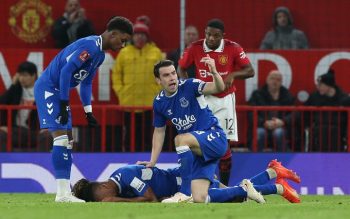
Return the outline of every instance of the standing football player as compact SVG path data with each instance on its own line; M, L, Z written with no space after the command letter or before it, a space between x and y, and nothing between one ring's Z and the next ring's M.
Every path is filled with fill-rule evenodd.
M52 159L57 185L56 202L85 202L75 197L71 194L70 181L70 176L72 161L71 153L73 144L71 111L69 105L69 96L70 90L80 84L80 97L83 104L86 117L89 126L96 126L97 122L92 113L91 99L92 89L92 82L98 68L103 62L105 58L104 51L110 49L116 51L123 47L130 38L133 33L133 25L127 18L121 17L114 17L108 22L106 31L98 36L90 36L79 40L69 45L57 54L36 82L34 87L35 99L38 111L40 125L41 129L48 129L51 133L53 137Z
M186 48L182 57L179 61L179 74L181 78L188 78L186 69L194 64L196 67L196 78L208 82L214 81L208 65L200 61L208 55L215 60L216 68L223 79L225 84L225 90L219 93L212 95L206 95L205 97L212 112L219 120L220 125L224 130L226 134L228 142L227 150L224 156L221 158L219 166L221 182L228 186L231 169L231 159L232 155L229 143L231 141L238 141L237 121L235 107L235 93L236 89L232 82L236 79L246 79L254 76L254 70L248 58L240 45L234 42L224 38L225 33L224 24L220 19L212 19L207 24L205 31L205 38L191 44L191 46Z

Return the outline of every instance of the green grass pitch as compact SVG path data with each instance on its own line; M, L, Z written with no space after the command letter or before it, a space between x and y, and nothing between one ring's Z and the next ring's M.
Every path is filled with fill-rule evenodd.
M250 218L263 219L277 219L281 218L302 219L318 219L323 218L328 219L335 218L339 219L346 218L350 218L350 196L302 196L302 204L291 204L278 196L266 196L267 204L262 205L251 201L245 203L205 204L192 204L188 203L176 204L145 203L53 203L54 195L50 194L0 194L0 219L63 219L107 219L111 218L116 219L122 218L131 219L170 219L174 218L179 219L218 219L222 218L229 219L246 219Z

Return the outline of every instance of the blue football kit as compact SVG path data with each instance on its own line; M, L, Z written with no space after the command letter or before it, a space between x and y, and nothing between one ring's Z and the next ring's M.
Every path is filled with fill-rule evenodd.
M190 133L198 139L203 156L194 156L193 164L191 174L191 179L207 179L213 182L213 178L218 161L225 153L227 148L226 135L218 123L217 118L213 115L208 106L202 93L203 88L205 87L206 83L198 79L179 80L178 90L172 96L166 96L164 91L162 91L155 97L153 106L154 114L154 127L164 127L167 120L170 120L177 130L178 134L186 133Z
M181 184L181 180L180 175L177 168L165 170L156 168L157 167L148 168L142 165L128 165L118 169L110 176L110 180L114 181L117 185L119 189L119 197L130 198L143 196L147 189L151 188L155 194L157 198L169 197L173 195L178 191Z
M174 168L170 168L165 170L154 167L149 168L142 165L128 165L118 169L112 173L109 179L116 183L119 190L118 197L128 198L143 197L147 189L151 188L157 198L160 199L172 196L176 193L180 191L182 180L180 176L180 172L178 167ZM227 202L232 201L236 198L243 198L247 197L247 193L241 186L237 186L225 188L220 188L220 183L218 180L214 179L208 191L211 202ZM255 184L255 188L264 194L277 194L276 185L263 185L270 180L266 171L265 171L255 176L250 180Z
M70 90L80 84L80 97L84 106L91 105L92 81L96 73L97 68L104 62L105 54L102 48L102 36L90 36L78 40L65 48L57 54L35 83L34 90L36 103L38 110L40 128L47 128L51 130L64 129L71 129L72 125L71 114L69 110L69 116L67 124L63 125L57 120L57 118L60 112L60 101L69 101L69 94Z

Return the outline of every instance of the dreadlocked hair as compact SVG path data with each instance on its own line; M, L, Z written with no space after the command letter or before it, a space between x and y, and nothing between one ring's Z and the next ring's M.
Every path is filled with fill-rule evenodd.
M80 199L84 200L87 202L94 202L95 200L93 193L94 186L98 183L94 182L90 182L86 179L80 179L73 187L72 191L73 195Z

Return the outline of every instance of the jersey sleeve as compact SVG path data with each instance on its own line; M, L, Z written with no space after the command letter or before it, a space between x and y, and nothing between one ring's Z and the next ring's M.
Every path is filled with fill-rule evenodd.
M92 86L93 78L95 77L97 69L101 65L103 61L100 61L97 66L98 67L94 68L87 78L86 78L81 82L80 87L80 97L83 104L83 106L90 105L91 105Z
M194 64L193 52L193 48L195 47L191 46L187 48L186 48L183 53L182 57L179 59L178 64L182 69L186 69L192 65L193 64Z
M80 87L80 97L83 104L83 106L91 105L92 86L92 80L85 80L81 82Z
M234 55L234 61L233 59L235 66L237 66L242 67L247 65L251 62L250 61L248 57L241 46L237 45L237 49L236 47Z
M190 85L190 86L196 97L197 97L203 94L203 90L206 84L207 83L199 79L189 79L187 80Z
M93 46L89 47L90 43L87 43L86 46L79 47L79 48L72 53L67 57L66 58L66 63L62 68L60 74L60 99L63 100L69 100L70 81L73 73L74 73L81 68L84 63L95 56L96 50Z
M165 116L160 112L159 107L160 102L156 100L160 96L158 95L155 99L153 105L153 123L154 127L159 127L157 128L164 127L166 124L166 120L167 120Z
M118 170L109 178L112 180L117 184L121 191L121 193L128 191L132 191L132 193L136 196L144 196L144 194L148 188L149 186L142 178L141 173L137 169L129 168L123 168Z

